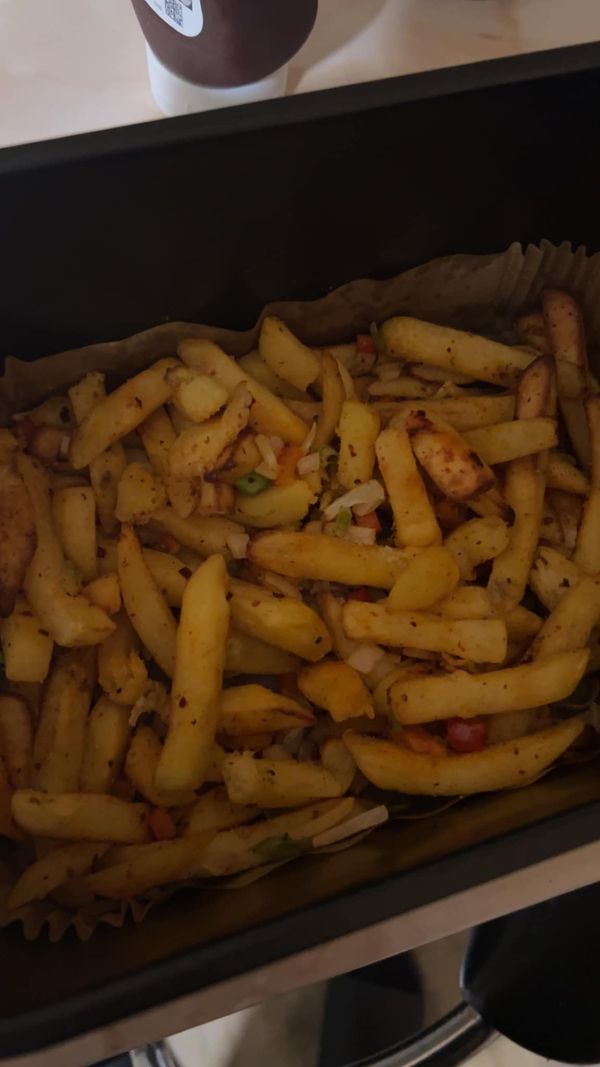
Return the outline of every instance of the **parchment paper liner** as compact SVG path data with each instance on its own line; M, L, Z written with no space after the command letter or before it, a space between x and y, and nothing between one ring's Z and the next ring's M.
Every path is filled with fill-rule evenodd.
M542 240L540 246L512 244L506 252L484 256L456 255L437 259L383 282L365 279L349 283L312 302L278 302L265 306L255 327L244 332L203 325L174 322L163 324L128 338L71 350L26 363L7 355L4 376L0 378L0 421L7 423L13 413L31 408L53 393L62 393L91 369L104 371L111 387L165 355L174 355L179 341L187 337L211 338L237 358L255 347L260 323L266 314L278 314L305 343L317 345L343 341L394 314L408 313L425 319L511 339L514 315L535 305L544 286L564 287L579 297L584 313L591 350L600 346L600 254L589 257L584 248L573 249L567 241L558 246ZM101 923L120 928L129 915L138 924L158 902L165 901L175 890L159 891L118 906L99 904L98 908L69 915L48 902L35 903L10 914L5 907L11 873L0 864L0 928L19 921L26 939L33 940L46 928L51 941L59 941L70 928L80 940L87 940ZM530 804L523 805L522 820L517 806L498 795L499 807L511 812L505 827L498 827L496 832L532 822ZM220 883L224 887L242 889L282 864L278 863ZM426 831L413 852L414 865L433 859L440 846L428 850ZM456 836L456 848L482 839L479 831L469 840L467 818ZM581 804L600 796L600 775L597 792L588 778L580 794ZM562 810L554 787L547 812L540 811L540 816ZM568 783L564 795L565 810L578 801ZM390 840L390 825L365 836ZM397 823L393 831L401 848L406 835ZM494 798L485 797L484 811ZM459 815L468 815L461 803ZM528 794L539 786L528 786Z

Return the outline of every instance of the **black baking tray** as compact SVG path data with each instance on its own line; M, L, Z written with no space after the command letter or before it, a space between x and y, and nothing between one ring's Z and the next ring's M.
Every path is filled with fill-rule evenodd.
M170 318L248 328L267 300L310 299L357 277L387 277L441 254L498 252L514 241L565 240L600 251L600 214L597 209L600 144L594 133L600 100L600 45L592 44L379 82L234 109L7 149L0 153L0 352L28 359L83 344L125 336ZM0 1057L41 1048L317 944L593 841L600 825L600 777L594 764L564 769L522 792L481 798L420 822L386 826L351 850L285 866L268 878L236 891L184 893L152 912L141 926L101 930L85 945L69 934L59 945L25 942L18 928L0 931Z

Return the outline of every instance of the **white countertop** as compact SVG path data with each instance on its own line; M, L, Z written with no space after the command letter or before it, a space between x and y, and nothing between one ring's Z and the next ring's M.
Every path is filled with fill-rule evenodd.
M288 91L295 93L600 39L600 0L353 0L320 0L318 18L313 34L290 64ZM0 0L0 146L161 118L148 87L143 39L129 0Z

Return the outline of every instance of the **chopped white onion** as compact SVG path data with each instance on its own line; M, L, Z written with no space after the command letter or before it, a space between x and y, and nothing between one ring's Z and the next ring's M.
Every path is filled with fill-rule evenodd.
M309 430L306 436L301 445L302 450L305 454L309 452L311 448L315 438L317 430L317 420L313 421Z
M324 518L328 521L335 519L342 508L350 508L355 510L356 514L363 515L369 513L385 501L385 492L379 481L372 479L355 487L333 501L323 510Z
M312 840L312 847L316 848L328 846L385 823L390 816L386 805L378 805L351 818L315 836Z
M284 440L280 437L276 435L269 435L268 439L271 445L277 458L285 446Z
M337 365L344 390L346 400L354 400L356 395L353 379L349 371L340 360L336 358L335 360Z
M249 542L249 535L241 533L239 534L230 534L226 541L227 546L230 550L231 554L234 559L242 559L246 558L247 550Z
M360 644L345 658L345 662L359 672L364 674L369 673L386 653L380 646L369 644Z
M270 476L275 478L279 470L278 460L270 440L266 435L258 434L255 438L256 445L262 457L263 463L269 467L274 473Z
M356 544L367 545L372 545L376 543L376 533L375 529L367 527L350 526L343 535L345 539Z
M320 467L320 456L318 452L312 452L303 456L297 463L297 471L300 476L313 472L319 471Z

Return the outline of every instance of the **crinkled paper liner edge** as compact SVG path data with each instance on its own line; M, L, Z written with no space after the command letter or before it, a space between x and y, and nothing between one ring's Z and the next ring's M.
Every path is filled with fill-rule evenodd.
M179 341L189 337L214 339L236 358L255 348L261 321L267 315L279 315L307 344L322 345L341 342L394 314L408 313L432 321L499 335L509 332L516 313L534 307L544 286L564 287L578 296L584 313L588 338L592 346L600 346L600 254L588 256L584 247L574 248L566 241L557 246L544 239L539 246L514 243L503 253L477 256L459 254L436 259L386 281L362 280L351 282L314 301L271 303L264 308L254 328L244 331L177 322L165 323L125 339L87 346L28 362L7 355L0 383L0 421L6 422L12 414L39 404L49 394L64 392L90 370L104 371L113 385L162 357L173 354ZM46 929L50 941L57 942L71 929L82 942L89 939L100 924L121 927L129 916L139 924L150 910L177 890L156 891L143 899L118 904L99 902L98 910L68 914L48 902L39 902L9 913L6 903L11 881L8 869L0 864L0 928L19 922L28 941L37 938ZM282 864L271 864L219 882L223 888L240 888L263 877ZM372 830L331 848L350 847Z

